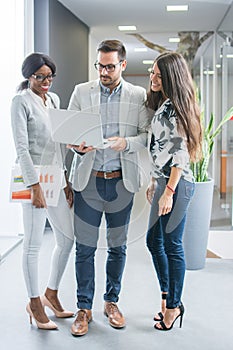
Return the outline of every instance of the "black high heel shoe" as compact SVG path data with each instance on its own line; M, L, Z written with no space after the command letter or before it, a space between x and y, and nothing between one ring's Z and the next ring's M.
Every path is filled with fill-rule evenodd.
M153 325L155 326L153 327L160 331L167 331L172 329L174 324L179 317L180 317L180 329L182 326L182 324L184 312L185 310L183 305L181 302L181 305L179 307L180 313L175 319L171 325L170 327L167 327L163 321L160 321L159 323L162 328L158 328L156 325L158 324Z
M154 321L162 321L164 317L163 313L162 312L158 312L158 314L156 314L160 317L159 318L155 316L154 319ZM165 292L161 293L162 300L166 300L167 298L167 293L168 292L164 293Z

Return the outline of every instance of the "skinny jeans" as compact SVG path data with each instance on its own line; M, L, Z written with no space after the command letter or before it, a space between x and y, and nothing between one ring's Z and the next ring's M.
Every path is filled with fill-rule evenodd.
M77 308L92 309L93 300L95 288L95 254L99 237L99 229L103 213L105 214L106 226L107 253L106 270L106 290L104 297L104 301L114 302L118 301L121 288L121 282L126 260L126 245L128 228L133 201L134 194L126 190L124 186L121 178L106 179L91 176L87 186L82 192L74 191L74 209L75 213L74 218L74 229L76 240L76 269L77 291Z
M70 209L67 204L64 190L61 191L57 207L49 206L46 208L37 208L29 203L22 204L23 210L24 233L23 248L23 270L27 291L29 298L33 298L37 297L41 294L39 290L38 276L39 254L42 243L46 221L46 217L50 224L55 237L55 246L51 257L50 274L47 287L53 290L58 290L59 285L68 261L73 244L74 239L73 230L73 209Z
M171 212L165 215L159 217L158 214L159 207L158 202L165 189L168 179L162 178L157 179L157 184L150 212L149 223L146 241L147 246L151 254L154 267L159 281L161 292L168 292L166 303L167 308L177 308L181 303L181 298L185 274L185 259L182 241L186 218L186 215L189 204L194 192L194 188L195 184L187 181L181 178L176 188L176 192L173 196L173 206Z

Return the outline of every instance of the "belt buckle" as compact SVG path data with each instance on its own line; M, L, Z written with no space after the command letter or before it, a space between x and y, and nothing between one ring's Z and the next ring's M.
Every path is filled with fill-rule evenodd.
M104 172L104 179L111 179L111 177L108 177L109 172L108 174L108 172Z

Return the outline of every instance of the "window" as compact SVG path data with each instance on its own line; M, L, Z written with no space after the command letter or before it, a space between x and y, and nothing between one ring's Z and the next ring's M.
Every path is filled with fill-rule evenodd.
M1 217L0 236L11 233L18 234L21 229L21 212L19 216L19 212L21 209L20 204L15 204L9 203L9 183L11 167L15 161L16 155L14 147L11 129L10 107L12 98L15 93L17 85L19 84L22 79L21 72L21 66L24 55L24 0L8 0L1 4L2 9L0 12L0 31L1 53L0 57L1 87L1 110L0 147L1 150L0 155L1 172L0 191L0 207Z

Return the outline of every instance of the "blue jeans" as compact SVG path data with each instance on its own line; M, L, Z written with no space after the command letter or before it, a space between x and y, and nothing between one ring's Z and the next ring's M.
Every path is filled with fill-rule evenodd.
M121 288L121 281L126 259L126 246L128 227L133 202L134 194L127 191L124 186L121 178L107 179L91 176L87 187L81 192L74 192L74 210L75 214L74 221L74 228L76 240L76 271L78 308L92 309L95 286L95 270L94 263L99 235L99 228L103 213L105 213L106 224L107 242L108 247L107 251L108 255L106 263L106 290L104 297L104 301L114 302L118 301Z
M161 292L168 292L167 299L167 308L175 308L181 304L181 298L185 273L185 259L182 241L186 217L187 209L194 192L194 183L189 182L181 178L177 187L176 192L173 197L173 206L170 213L159 217L158 214L158 202L165 188L167 181L162 178L157 180L157 185L151 208L148 231L147 234L147 246L152 256L152 260L155 268L160 286Z

